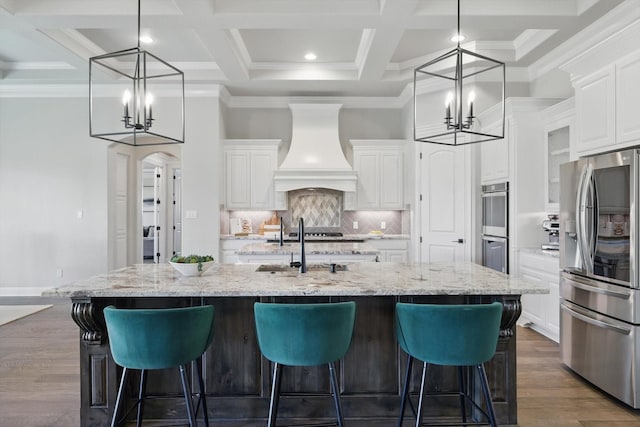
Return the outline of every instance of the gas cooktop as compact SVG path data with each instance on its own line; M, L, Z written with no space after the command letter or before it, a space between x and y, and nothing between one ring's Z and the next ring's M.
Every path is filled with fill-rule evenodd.
M306 232L304 233L305 237L343 237L343 233L339 232ZM288 237L292 237L297 238L298 236L298 232L291 232Z

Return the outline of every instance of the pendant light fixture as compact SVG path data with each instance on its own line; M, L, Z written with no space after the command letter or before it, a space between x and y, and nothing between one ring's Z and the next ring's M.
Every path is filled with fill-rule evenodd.
M457 1L457 47L450 51L414 69L414 121L413 125L415 141L455 146L504 138L505 72L505 64L501 62L462 48L460 44L461 39L460 24L460 0ZM480 123L477 116L479 103L484 107L483 111L492 110L486 116L485 123ZM434 95L438 101L433 103Z
M140 47L140 38L141 6L138 0L137 29L137 47L105 54L90 58L89 67L90 136L134 146L184 143L184 75L182 71Z

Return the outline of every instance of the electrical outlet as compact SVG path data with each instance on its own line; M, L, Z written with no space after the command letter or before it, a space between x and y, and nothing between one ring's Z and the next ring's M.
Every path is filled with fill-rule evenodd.
M57 268L56 273L56 277L58 278L62 278L63 276L63 269L61 268Z
M353 227L354 231L356 229L358 229L358 221L353 221Z
M381 225L380 226L381 230L387 229L386 228L386 223L385 221L381 221Z

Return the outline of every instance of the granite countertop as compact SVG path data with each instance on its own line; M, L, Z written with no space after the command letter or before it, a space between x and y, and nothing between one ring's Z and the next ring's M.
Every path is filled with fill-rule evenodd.
M549 293L549 287L501 273L474 263L436 264L386 263L363 262L349 264L346 272L330 273L328 269L301 274L295 269L285 272L255 272L258 266L254 264L215 264L201 276L184 277L168 264L140 264L116 270L43 292L43 296L58 296L79 298L98 297L181 297L304 296L387 296L414 295L512 295Z
M379 250L366 243L358 242L309 242L305 244L305 255L375 255L379 254ZM254 243L245 245L236 252L239 255L287 255L300 252L300 243L286 242L282 247L277 243Z

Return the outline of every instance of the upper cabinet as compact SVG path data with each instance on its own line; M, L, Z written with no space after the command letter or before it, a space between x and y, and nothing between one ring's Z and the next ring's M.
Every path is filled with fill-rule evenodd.
M509 177L509 146L508 141L505 137L504 139L493 140L480 143L481 173L481 180L482 184L487 184L507 181ZM487 127L488 133L493 133L497 131Z
M609 66L579 80L574 83L575 90L577 131L576 148L578 154L609 146L615 143L615 70L613 66Z
M544 158L545 159L544 166L545 186L544 184L546 212L559 212L559 189L560 191L559 166L563 163L567 162L572 159L571 150L575 119L575 101L573 97L548 108L543 111L545 151Z
M615 62L574 81L576 105L576 136L575 143L577 155L587 155L635 145L640 141L640 116L637 112L637 105L640 94L640 51L636 51Z
M224 140L225 192L225 207L229 210L247 209L266 210L279 209L281 203L276 203L276 194L274 190L274 172L278 167L278 150L281 140Z
M616 64L616 139L618 143L623 143L640 140L640 115L638 111L638 103L640 99L640 50L624 58Z
M405 140L352 140L353 152L353 167L358 176L357 189L355 196L355 204L349 202L345 209L371 210L399 210L404 209L404 169L406 144ZM347 203L350 197L346 194Z

